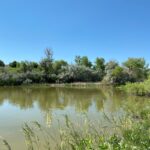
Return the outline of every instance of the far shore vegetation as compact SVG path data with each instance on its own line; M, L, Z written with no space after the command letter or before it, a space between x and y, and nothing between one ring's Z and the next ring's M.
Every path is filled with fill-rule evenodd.
M138 83L147 80L150 73L150 70L144 58L130 58L121 64L114 60L106 62L104 58L100 57L96 58L94 64L89 60L87 56L76 56L73 64L69 64L63 60L53 60L53 53L51 49L47 48L45 50L45 56L40 62L36 62L22 61L20 62L14 61L6 65L1 59L0 62L0 86L13 86L17 85L40 84L58 84L62 83L64 84L73 83L71 84L78 83L91 83L98 82L102 84L109 85L123 85L127 83L137 83L132 85L136 87ZM127 84L127 87L131 87L130 84ZM143 95L145 93L139 95Z

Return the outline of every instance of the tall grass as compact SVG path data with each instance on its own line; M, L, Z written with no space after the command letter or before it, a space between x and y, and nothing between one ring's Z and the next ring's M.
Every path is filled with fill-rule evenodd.
M0 139L2 142L4 146L7 150L12 150L11 147L7 141L1 137L0 138Z
M128 117L123 118L119 121L118 121L113 118L109 118L105 113L104 115L106 120L110 122L112 126L101 126L101 124L97 124L95 125L90 122L91 121L87 119L86 118L82 124L76 124L70 121L70 120L67 115L66 117L65 115L65 122L66 126L64 127L60 126L59 131L59 139L55 139L48 131L37 122L34 122L32 126L28 126L27 124L24 125L23 130L24 132L28 150L41 150L43 149L48 150L52 149L67 150L105 150L131 150L135 149L140 150L146 150L150 149L150 111L149 107L150 105L146 105L148 106L137 111L138 107L133 109L135 110L129 111ZM54 140L55 146L51 145L50 141ZM37 128L40 133L40 137L37 136ZM110 131L111 130L111 134L109 133ZM116 132L112 132L113 130Z
M59 122L59 127L58 131L59 131L58 137L54 135L52 135L50 131L46 128L41 125L37 122L34 122L30 125L25 123L22 129L24 134L27 150L49 150L53 149L60 150L150 150L150 101L146 101L144 105L143 104L141 108L140 102L136 107L131 107L131 103L127 103L125 107L127 114L121 119L116 119L112 117L111 118L104 114L105 119L110 123L110 126L103 126L100 124L93 124L87 117L79 124L72 122L66 114L65 118L65 126L62 126ZM12 150L7 142L7 141L3 141L7 149Z
M139 96L150 96L150 77L149 79L143 82L129 83L128 83L123 87L128 93L133 94Z

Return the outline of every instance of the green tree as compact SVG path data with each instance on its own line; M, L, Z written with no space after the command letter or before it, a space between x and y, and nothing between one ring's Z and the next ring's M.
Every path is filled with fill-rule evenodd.
M51 49L47 48L45 50L45 55L46 57L45 58L41 60L40 65L46 75L47 74L52 73L53 69L52 65L53 61L53 53Z
M100 70L104 71L105 69L105 59L103 58L99 58L97 57L95 62L95 66L94 66L96 70Z
M128 58L128 60L123 63L123 64L131 79L131 81L142 81L147 78L148 74L148 64L147 66L146 62L144 58Z
M5 63L1 60L0 61L0 67L5 67Z
M81 56L75 56L75 61L76 65L79 65L77 66L81 65Z
M112 74L113 70L120 65L117 64L119 63L114 60L110 60L112 61L107 62L105 66L105 74L106 74L104 78L104 81L111 83L113 83L112 76L113 78Z
M53 64L53 68L55 73L57 74L61 72L62 68L63 67L68 65L68 64L66 61L62 60L57 60L59 61L55 61Z
M82 56L84 57L78 56L77 57L76 55L75 60L76 65L80 66L80 65L91 68L92 64L89 60L87 56Z
M20 64L20 70L25 73L30 70L28 66L28 62L26 61L22 61Z
M83 66L91 68L92 64L89 60L87 56L83 56L81 59L81 65L83 65Z
M40 65L36 62L30 62L30 65L32 69L40 67L38 66Z
M122 67L118 66L116 66L112 71L111 78L112 76L111 81L113 84L125 84L126 81L128 81L128 75L124 70Z
M22 61L19 65L21 71L25 72L23 73L28 72L32 72L33 70L34 69L38 67L38 63L34 62L24 61ZM18 63L17 62L17 64L18 64Z
M98 71L99 71L99 72L102 77L103 78L105 74L105 62L104 58L99 58L97 57L95 61L94 69Z
M107 72L114 70L112 69L116 69L114 68L118 66L118 62L114 61L116 60L112 60L108 62L108 64L107 62L105 67L106 71L109 71Z
M9 66L13 68L16 68L17 67L17 63L19 62L15 61L12 61L14 62L9 63Z

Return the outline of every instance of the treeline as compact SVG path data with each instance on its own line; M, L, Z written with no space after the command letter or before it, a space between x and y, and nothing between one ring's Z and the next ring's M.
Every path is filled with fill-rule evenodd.
M112 60L108 62L105 62L105 58L97 57L94 63L93 63L89 60L87 56L76 56L75 59L75 63L73 64L68 64L66 61L62 60L58 60L54 61L53 57L53 53L50 48L49 50L48 47L45 51L45 58L42 59L39 63L35 62L23 61L19 62L15 61L12 62L7 65L1 60L0 61L0 84L1 86L6 85L16 85L36 83L61 83L84 82L100 82L100 81L106 84L112 84L116 85L124 84L127 82L138 82L143 81L148 78L149 72L148 64L146 62L144 58L128 58L128 60L119 65L118 61Z

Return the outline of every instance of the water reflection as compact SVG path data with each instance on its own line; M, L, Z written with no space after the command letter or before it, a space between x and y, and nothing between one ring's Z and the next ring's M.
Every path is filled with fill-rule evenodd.
M94 102L96 107L95 110L99 111L103 110L106 104L105 104L106 102L109 108L112 112L116 110L116 109L120 104L120 102L121 94L114 89L110 88L99 88L70 88L54 87L38 87L40 88L32 87L6 87L4 88L0 88L0 105L1 105L6 101L7 101L12 105L14 105L20 107L20 109L25 109L32 108L34 103L36 102L41 110L46 112L50 110L51 109L64 109L68 106L76 107L74 108L78 112L87 112Z
M34 87L28 86L30 87L0 87L0 121L1 119L0 128L0 136L5 137L14 148L12 149L19 150L25 150L25 145L23 137L21 131L21 127L24 121L25 122L37 121L41 124L50 127L56 127L57 131L57 119L61 121L61 125L63 125L63 121L62 116L66 114L70 116L74 121L78 121L76 115L80 117L85 112L92 121L96 120L96 121L101 119L103 111L112 114L120 114L122 106L122 101L126 101L129 97L120 92L115 89L110 87L92 88L76 88L50 87L46 86L38 87ZM50 128L53 132L55 131ZM0 147L1 150L1 144Z

